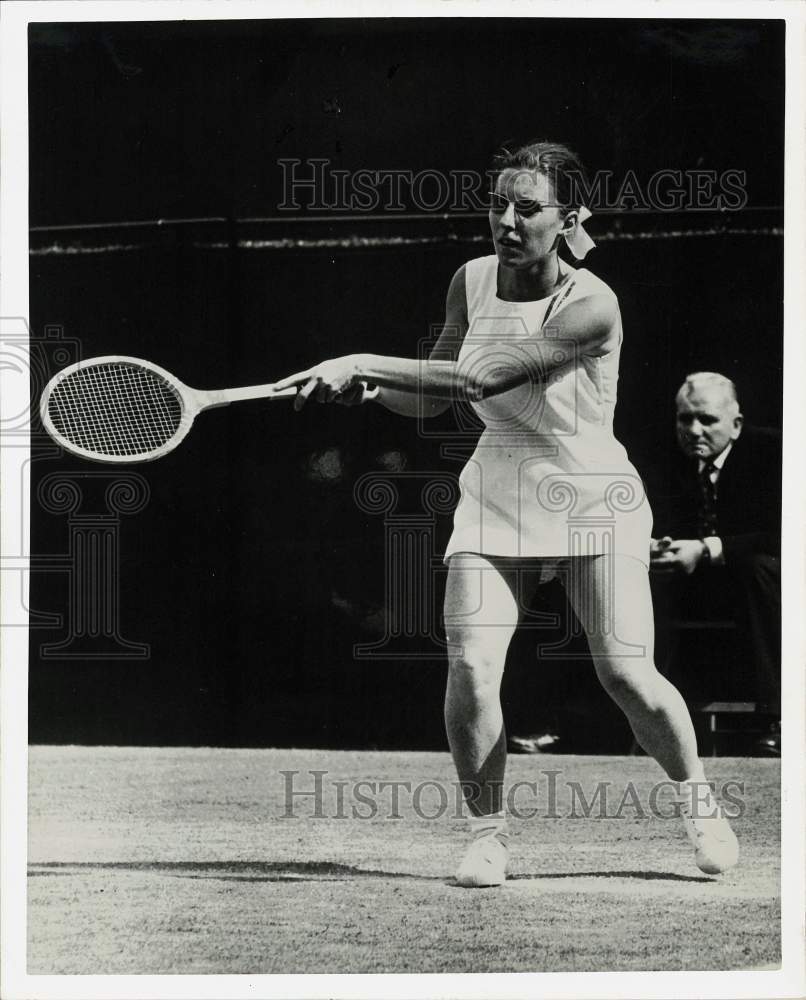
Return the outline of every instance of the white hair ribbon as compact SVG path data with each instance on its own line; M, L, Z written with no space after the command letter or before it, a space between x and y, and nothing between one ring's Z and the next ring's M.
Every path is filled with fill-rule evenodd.
M579 207L577 219L573 227L569 233L564 236L567 246L574 257L578 260L584 259L588 252L596 245L582 225L592 214L590 210L584 206Z

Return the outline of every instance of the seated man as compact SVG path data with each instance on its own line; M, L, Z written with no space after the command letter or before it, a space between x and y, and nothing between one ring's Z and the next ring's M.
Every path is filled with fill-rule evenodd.
M721 374L702 372L689 375L676 396L677 440L681 450L667 471L664 483L649 489L655 524L651 553L652 576L670 578L671 586L654 587L660 618L665 604L671 600L679 613L705 618L731 615L739 630L743 656L734 669L749 671L741 680L748 700L755 700L758 711L780 721L781 661L780 578L781 518L781 433L744 425L734 384ZM780 737L775 730L764 742L768 752L780 752ZM686 693L685 679L681 678L681 690Z

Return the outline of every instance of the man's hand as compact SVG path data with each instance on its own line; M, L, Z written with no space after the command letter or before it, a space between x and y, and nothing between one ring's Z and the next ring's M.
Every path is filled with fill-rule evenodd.
M651 538L650 543L650 558L654 560L667 550L673 539L669 536L665 536L660 539Z
M653 571L669 573L676 572L682 572L689 575L697 568L705 553L705 545L700 539L687 539L673 540L665 537L658 542L653 541L650 550L650 566Z

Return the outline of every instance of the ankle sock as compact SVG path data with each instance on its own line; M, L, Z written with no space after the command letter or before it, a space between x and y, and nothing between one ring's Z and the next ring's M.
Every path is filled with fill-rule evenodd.
M718 806L710 785L705 776L702 766L695 775L677 783L679 791L677 795L678 801L688 804L692 815L696 818L703 819L718 817L721 813Z
M502 811L497 813L481 816L469 816L468 820L471 833L475 839L488 836L494 836L506 844L509 836L506 812Z

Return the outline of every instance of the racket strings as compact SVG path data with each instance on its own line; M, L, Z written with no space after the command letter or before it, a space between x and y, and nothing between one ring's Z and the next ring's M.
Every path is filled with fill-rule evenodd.
M48 401L48 415L58 433L75 446L106 456L142 455L160 448L170 440L179 428L183 412L183 406L177 391L158 374L146 368L121 362L109 362L76 370L54 386Z

